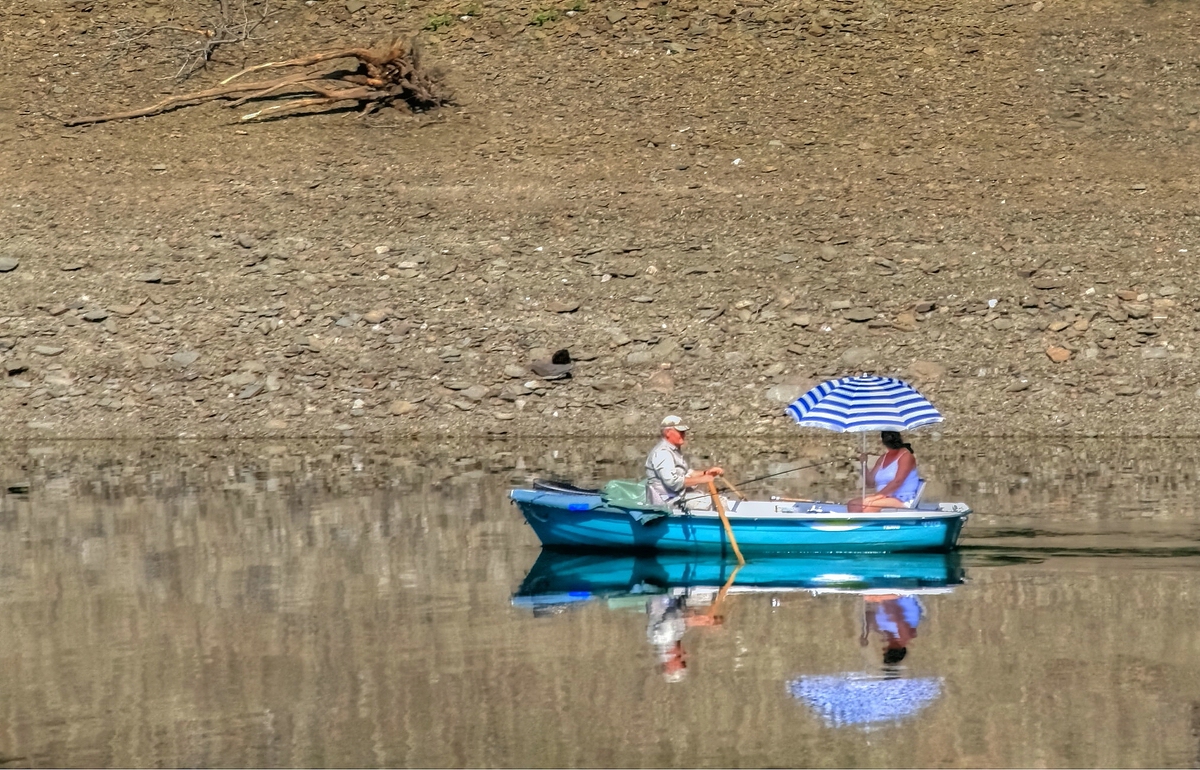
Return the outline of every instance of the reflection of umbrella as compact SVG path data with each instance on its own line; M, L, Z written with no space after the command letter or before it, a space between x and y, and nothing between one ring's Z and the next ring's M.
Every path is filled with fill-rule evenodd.
M803 676L788 683L788 690L794 698L804 701L820 714L826 725L830 727L856 726L869 727L898 721L916 714L941 694L942 678L879 678L861 674Z
M865 452L865 431L903 431L942 421L942 415L914 388L899 379L868 375L860 375L824 382L807 391L787 407L787 411L801 426L821 428L838 432L858 432L863 435L862 444ZM863 494L865 497L865 465L863 471Z

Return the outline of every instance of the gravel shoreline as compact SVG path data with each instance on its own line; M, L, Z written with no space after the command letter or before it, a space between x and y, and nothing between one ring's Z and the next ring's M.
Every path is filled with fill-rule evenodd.
M534 25L523 5L494 1L477 15L425 34L428 57L444 68L458 104L430 114L319 115L248 124L215 104L136 121L63 129L62 118L99 111L119 94L132 104L205 86L236 69L219 61L187 85L146 81L169 65L169 52L151 49L98 71L112 29L192 14L185 2L84 11L17 0L0 54L0 161L7 170L0 198L0 399L4 439L317 437L644 436L664 413L682 413L708 436L791 436L783 405L818 380L866 371L914 381L945 415L944 436L1198 436L1200 284L1193 262L1200 247L1197 164L1200 70L1170 65L1200 56L1184 7L1098 3L1087 10L957 1L938 14L856 0L833 14L798 3L775 7L650 2L614 13L589 10ZM268 36L245 49L252 60L422 27L422 11L377 3L285 7ZM535 367L565 348L575 361L569 378L547 379Z

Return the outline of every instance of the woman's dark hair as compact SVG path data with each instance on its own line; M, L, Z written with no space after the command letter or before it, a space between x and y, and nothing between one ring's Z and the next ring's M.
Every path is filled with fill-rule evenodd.
M900 663L906 656L907 650L904 646L897 648L890 648L884 651L882 661L885 666L894 666Z
M899 432L893 431L882 431L880 435L883 444L890 449L907 449L910 453L915 455L910 444L903 441Z

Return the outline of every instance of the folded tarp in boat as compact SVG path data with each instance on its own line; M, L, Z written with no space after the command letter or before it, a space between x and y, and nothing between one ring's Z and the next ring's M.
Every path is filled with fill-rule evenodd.
M647 481L627 480L616 479L608 482L602 489L602 496L608 505L626 510L635 520L644 525L652 523L669 515L669 511L663 506L652 505L647 503Z

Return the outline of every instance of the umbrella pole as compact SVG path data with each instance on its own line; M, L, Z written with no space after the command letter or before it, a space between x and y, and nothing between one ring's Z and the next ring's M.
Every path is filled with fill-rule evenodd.
M860 477L861 483L860 487L861 491L860 499L865 501L866 475L866 439L865 432L860 432L861 441L860 444L861 448L860 459Z

